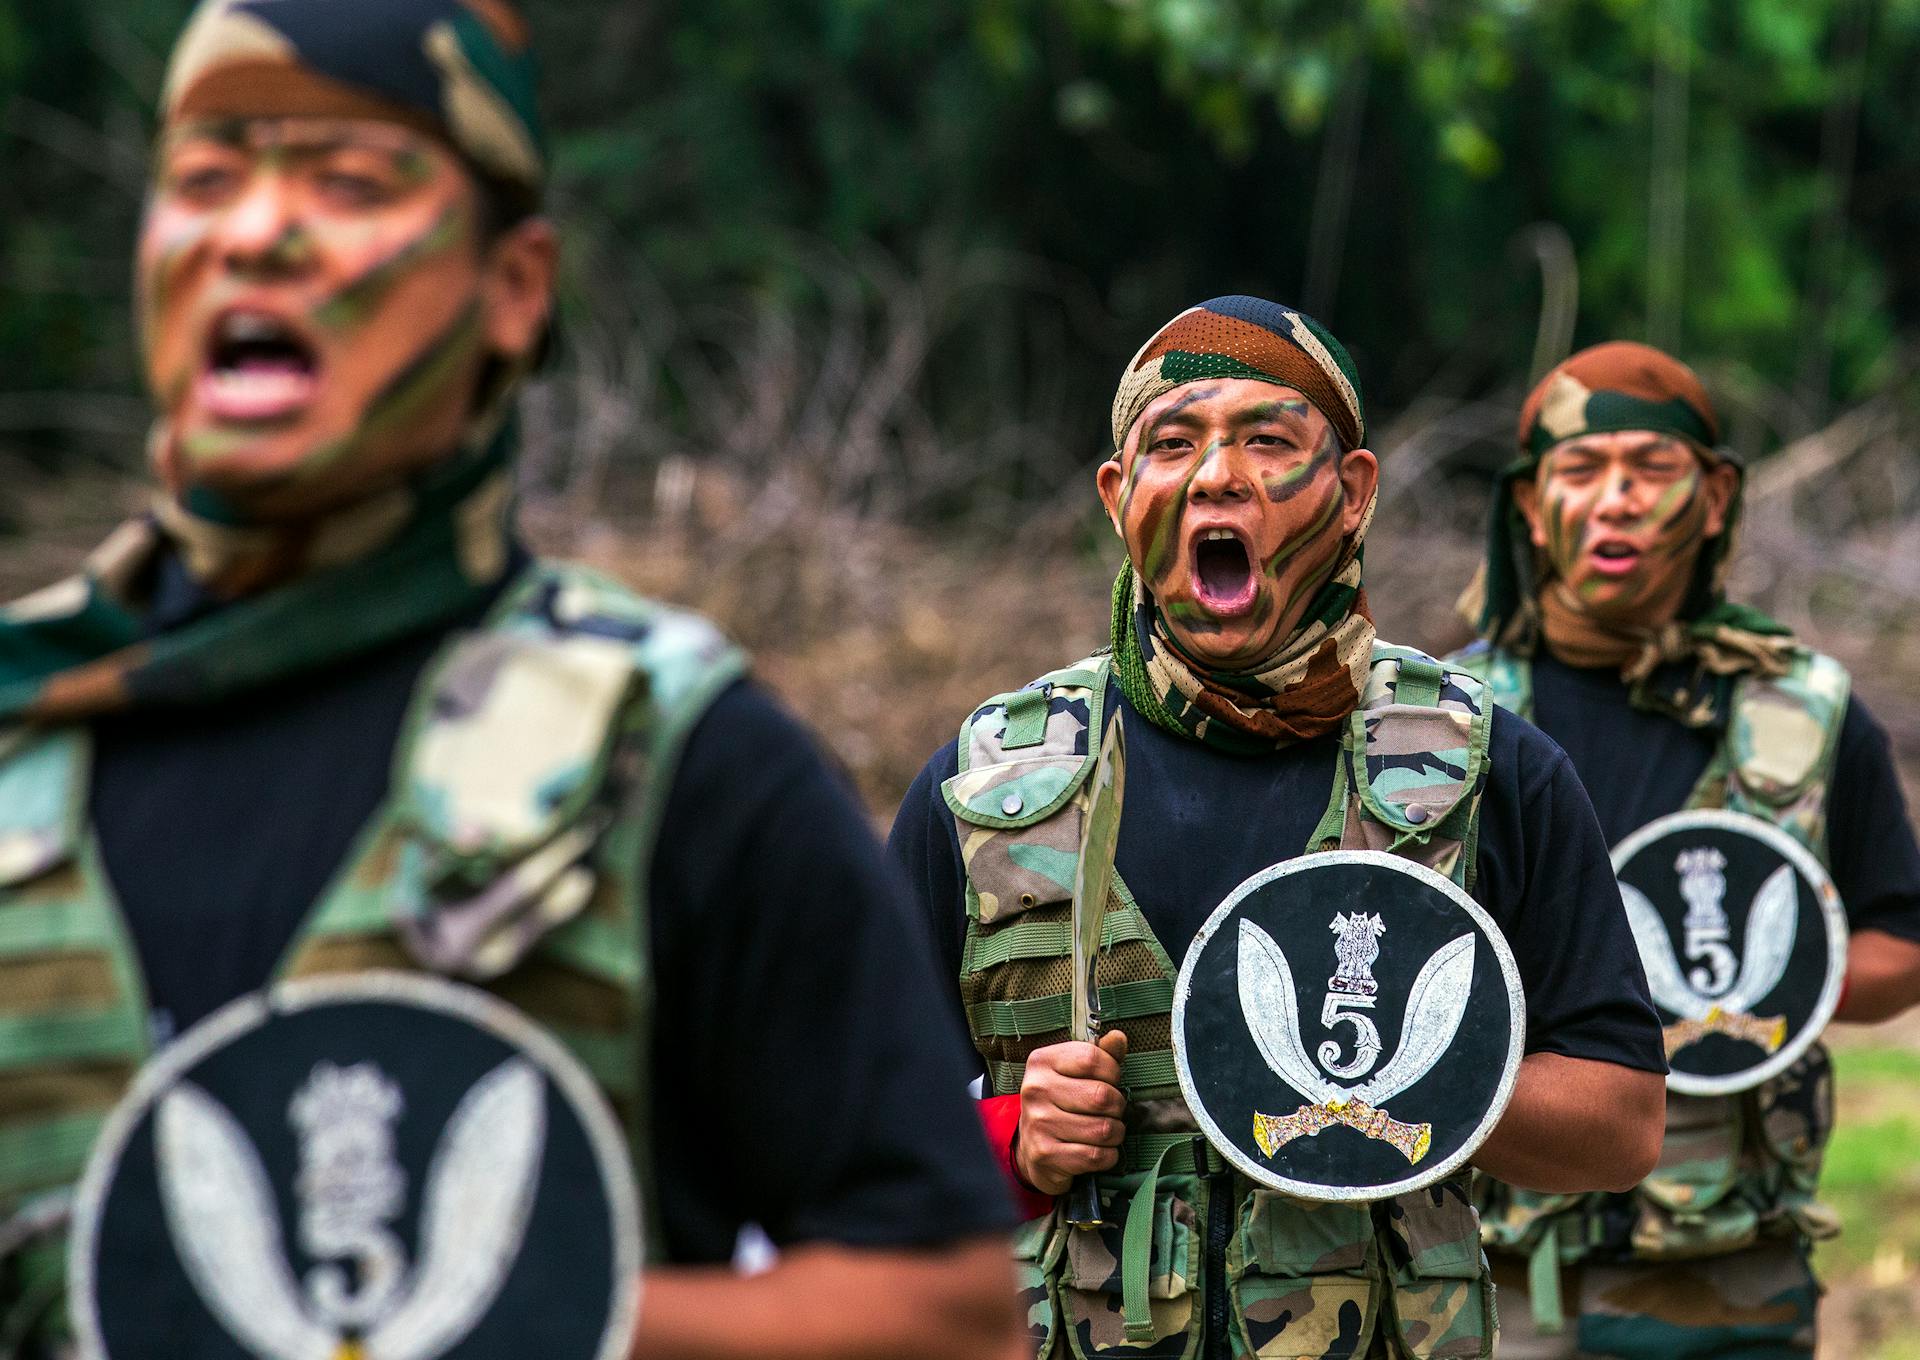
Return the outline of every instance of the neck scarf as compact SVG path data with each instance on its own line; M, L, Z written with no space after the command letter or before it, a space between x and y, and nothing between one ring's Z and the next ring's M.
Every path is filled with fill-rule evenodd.
M1314 597L1305 616L1274 657L1253 672L1219 672L1197 667L1179 650L1152 597L1126 561L1121 567L1112 592L1111 640L1117 681L1131 705L1158 726L1233 754L1265 754L1338 731L1358 705L1371 661L1375 633L1362 584L1362 543L1374 511L1371 503L1358 529L1350 537L1331 577Z
M1657 349L1630 342L1610 342L1581 351L1547 373L1522 407L1518 435L1522 456L1505 470L1496 486L1485 563L1458 605L1483 639L1526 656L1542 643L1568 665L1618 668L1635 707L1666 714L1691 727L1723 724L1734 684L1742 674L1784 674L1796 647L1791 631L1756 609L1731 603L1725 598L1724 579L1740 508L1738 488L1728 510L1727 529L1704 544L1680 615L1660 626L1634 629L1594 616L1543 570L1513 500L1513 483L1536 477L1545 452L1568 439L1599 432L1647 430L1683 440L1708 462L1738 463L1717 447L1718 420L1702 384L1688 367Z
M469 612L498 584L510 565L510 437L504 436L429 469L410 484L308 527L302 552L291 552L285 530L256 541L245 532L199 523L175 507L130 521L114 532L77 575L0 610L0 724L68 722L126 709L215 702L281 679L359 656ZM175 552L191 573L205 553L230 580L270 565L272 586L156 633L147 624L148 597L163 554Z

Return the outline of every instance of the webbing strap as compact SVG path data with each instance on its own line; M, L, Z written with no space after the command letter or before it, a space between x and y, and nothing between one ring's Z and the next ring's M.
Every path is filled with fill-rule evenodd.
M1558 1224L1549 1220L1528 1261L1528 1284L1532 1316L1536 1328L1542 1335L1558 1335L1564 1330L1565 1320L1560 1285L1561 1267Z
M25 1191L42 1189L63 1184L77 1178L107 1116L107 1110L100 1109L39 1120L0 1131L0 1188L9 1199Z
M1031 920L1024 916L977 938L968 971L977 972L1018 959L1070 956L1071 946L1071 922ZM1109 911L1103 921L1101 948L1107 949L1118 943L1149 939L1144 918L1135 912Z
M1128 1342L1150 1342L1155 1338L1149 1298L1152 1242L1158 1177L1172 1147L1163 1148L1131 1197L1125 1217L1122 1238L1121 1268L1124 1336Z
M1228 1169L1229 1164L1201 1135L1192 1133L1140 1134L1129 1137L1122 1147L1121 1171L1129 1174L1147 1169L1159 1162L1164 1173L1213 1175Z
M968 1019L974 1037L1025 1037L1068 1028L1072 997L1068 992L1014 1000L988 1000L969 1006ZM1172 1004L1173 982L1165 978L1151 978L1099 988L1098 1014L1104 1023L1169 1012Z
M1123 1062L1123 1082L1129 1089L1168 1086L1178 1082L1173 1052L1169 1049L1128 1056Z
M1004 751L1040 745L1044 739L1052 688L1051 683L1035 688L1023 689L1012 694L1006 702L1006 728L1000 744Z
M1122 1063L1123 1084L1131 1090L1174 1086L1177 1080L1173 1055L1170 1049L1141 1054L1130 1054ZM996 1093L1007 1094L1019 1091L1024 1073L1025 1062L994 1061L989 1066L989 1075Z
M130 1009L78 1010L65 1014L0 1015L0 1070L13 1071L35 1067L51 1061L70 1062L109 1059L140 1060L147 1037L137 1015Z
M1438 705L1444 670L1436 663L1425 658L1406 657L1400 661L1395 687L1394 697L1397 704L1432 708Z

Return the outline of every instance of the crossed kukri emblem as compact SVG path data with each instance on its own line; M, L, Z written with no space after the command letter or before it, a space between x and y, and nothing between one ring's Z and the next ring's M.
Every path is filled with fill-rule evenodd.
M1287 959L1272 938L1252 921L1241 919L1238 943L1238 988L1243 1016L1266 1063L1281 1079L1313 1101L1284 1116L1254 1113L1254 1138L1269 1159L1285 1144L1340 1124L1395 1147L1414 1165L1426 1155L1431 1141L1430 1123L1409 1124L1390 1117L1383 1104L1425 1077L1452 1044L1466 1011L1472 987L1475 951L1473 934L1464 935L1439 948L1423 965L1410 988L1398 1047L1392 1057L1366 1080L1346 1087L1323 1076L1309 1056L1302 1035L1296 988ZM1368 1018L1353 1013L1341 998L1361 997L1354 1005L1371 1007L1376 988L1366 967L1378 950L1370 938L1385 932L1378 918L1357 914L1334 920L1342 968L1331 981L1322 1020L1328 1027L1343 1021L1354 1027L1356 1056L1342 1063L1337 1043L1325 1042L1318 1049L1321 1066L1344 1079L1366 1074L1381 1053L1377 1030Z
M390 1224L404 1197L404 1174L392 1159L391 1122L399 1114L400 1092L370 1065L318 1069L305 1107L296 1098L292 1118L307 1129L298 1189L303 1243L323 1262L298 1282L287 1257L274 1190L250 1136L217 1099L185 1082L162 1098L156 1115L156 1148L163 1205L172 1236L193 1286L231 1336L260 1360L436 1360L465 1340L493 1304L519 1254L538 1183L546 1130L542 1075L528 1061L513 1058L480 1079L464 1096L443 1132L429 1168L420 1205L419 1260L411 1271Z
M1621 893L1652 996L1663 1009L1681 1018L1663 1029L1667 1056L1714 1033L1754 1043L1770 1054L1781 1048L1788 1027L1784 1016L1757 1017L1751 1011L1782 979L1794 948L1799 916L1796 878L1792 864L1782 864L1763 882L1749 911L1742 954L1736 979L1731 954L1724 944L1724 914L1718 931L1693 927L1700 905L1688 879L1701 880L1706 888L1724 890L1724 880L1715 873L1689 872L1683 855L1681 867L1682 889L1695 909L1688 914L1689 957L1704 960L1689 976L1683 972L1661 913L1642 891L1622 881Z

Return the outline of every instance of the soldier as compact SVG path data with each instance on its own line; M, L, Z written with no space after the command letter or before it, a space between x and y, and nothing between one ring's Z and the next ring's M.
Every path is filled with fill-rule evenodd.
M166 1039L268 981L371 968L427 970L478 981L566 1043L619 1112L655 1226L636 1351L659 1357L983 1357L1015 1340L1003 1240L1012 1212L970 1104L959 1037L921 1004L932 974L894 872L843 784L708 623L641 600L586 570L528 557L512 533L513 394L547 333L557 244L539 208L545 168L526 31L505 0L208 0L174 51L140 247L136 305L152 397L153 510L118 529L79 575L0 611L0 1351L66 1354L60 1244L70 1188L109 1109ZM748 1279L727 1268L742 1226L752 1221L782 1250L771 1270ZM384 1087L334 1085L378 1114Z
M1884 733L1850 690L1846 672L1758 611L1727 600L1722 585L1738 519L1742 469L1717 443L1718 418L1697 376L1677 360L1645 345L1618 341L1589 348L1559 365L1531 392L1519 419L1520 456L1495 488L1483 587L1462 603L1483 640L1454 661L1486 681L1499 703L1535 721L1564 747L1591 794L1610 842L1681 808L1729 808L1773 822L1828 864L1852 928L1838 1019L1865 1023L1888 1018L1920 999L1920 861ZM1830 1064L1817 1046L1779 1077L1738 1095L1669 1095L1667 1148L1655 1175L1631 1193L1552 1198L1494 1186L1484 1215L1502 1295L1508 1356L1724 1357L1812 1355L1817 1285L1807 1262L1809 1243L1837 1230L1812 1193L1832 1120Z
M1510 942L1527 992L1527 1050L1508 1112L1477 1154L1478 1165L1522 1183L1565 1191L1622 1186L1645 1172L1655 1152L1664 1068L1656 1024L1597 825L1564 755L1530 726L1494 709L1478 683L1376 639L1361 581L1361 554L1377 488L1354 371L1344 349L1322 326L1291 309L1251 297L1221 297L1180 314L1147 342L1124 372L1112 412L1113 456L1098 469L1098 494L1127 554L1114 588L1110 651L986 701L930 760L907 796L890 838L936 928L986 1075L985 1118L1029 1205L1015 1255L1040 1356L1487 1356L1495 1327L1474 1213L1460 1178L1373 1206L1313 1206L1257 1189L1200 1139L1176 1085L1169 1045L1170 982L1199 926L1238 883L1275 862L1334 847L1396 850L1448 876L1480 901ZM1106 714L1126 719L1129 769L1100 971L1106 1032L1097 1045L1066 1041L1064 994L1077 803ZM1090 1172L1110 1205L1152 1187L1152 1242L1064 1227L1053 1198ZM1380 771L1356 732L1391 713L1414 717Z

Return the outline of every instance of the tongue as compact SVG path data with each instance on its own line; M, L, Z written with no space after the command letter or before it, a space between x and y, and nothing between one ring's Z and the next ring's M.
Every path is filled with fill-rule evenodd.
M265 354L258 353L239 356L223 366L227 371L240 374L265 376L274 375L305 376L310 370L310 365L298 356L287 354Z
M1196 562L1201 588L1208 597L1223 600L1237 600L1245 591L1251 577L1251 566L1244 548L1235 540L1216 539L1204 541L1197 547Z

